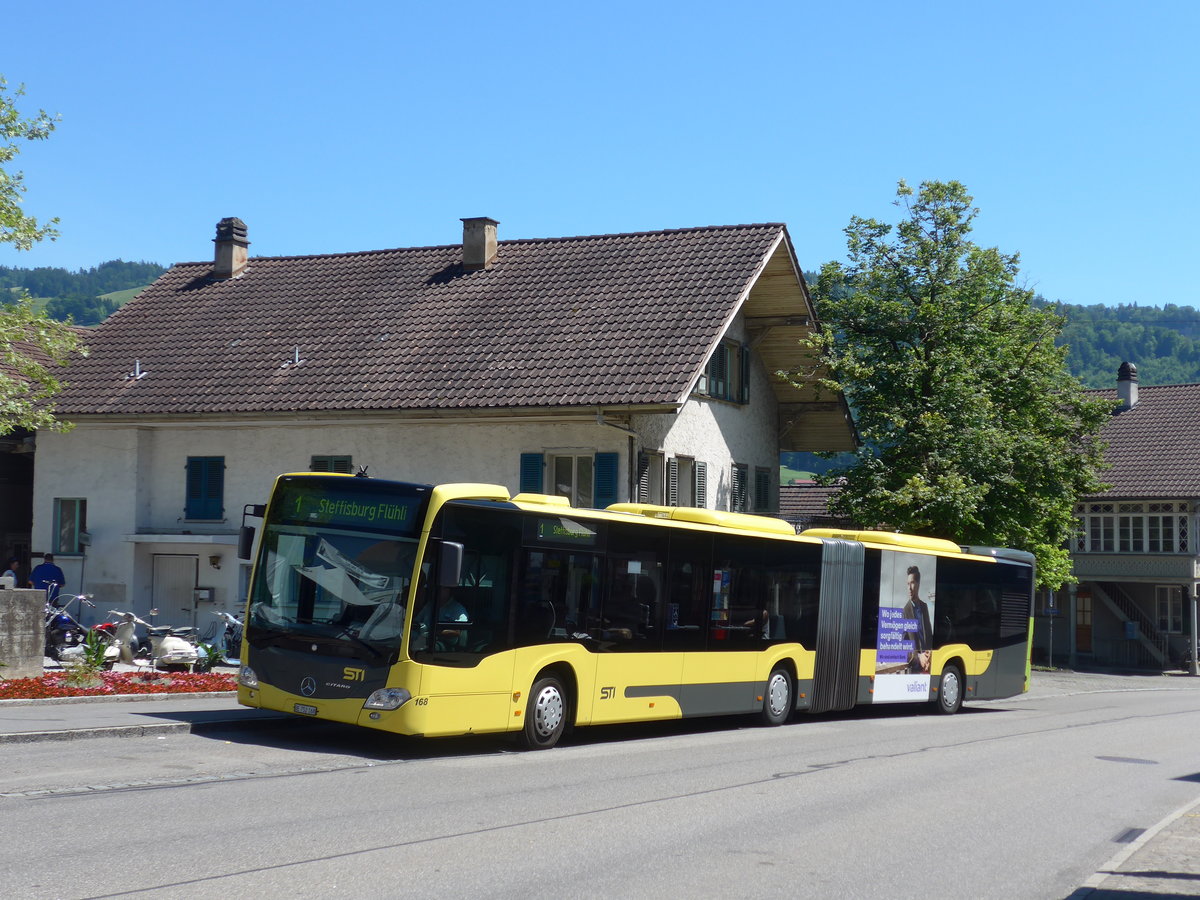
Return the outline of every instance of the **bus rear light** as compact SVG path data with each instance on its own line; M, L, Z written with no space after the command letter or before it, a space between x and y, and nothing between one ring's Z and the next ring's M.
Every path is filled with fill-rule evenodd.
M385 688L373 692L364 703L364 709L394 710L408 702L411 698L410 692L403 688Z
M238 681L239 684L250 689L259 689L259 681L256 674L252 668L248 666L242 666L239 672Z

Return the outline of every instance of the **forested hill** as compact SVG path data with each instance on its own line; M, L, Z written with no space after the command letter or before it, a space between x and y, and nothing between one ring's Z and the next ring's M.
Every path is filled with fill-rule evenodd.
M0 267L0 300L6 299L3 295L16 289L24 289L42 305L51 317L62 320L72 317L76 324L87 325L97 324L167 270L156 263L112 260L92 268L72 271L61 268L41 267L32 269Z
M1117 370L1123 360L1137 364L1139 382L1150 385L1200 382L1200 310L1191 307L1168 304L1163 307L1120 304L1116 308L1097 305L1049 304L1065 315L1067 322L1059 343L1070 347L1067 360L1070 370L1087 387L1114 388Z
M1140 383L1149 385L1200 383L1200 310L1192 307L1168 304L1162 307L1125 304L1114 307L1051 302L1038 295L1033 303L1057 310L1067 320L1057 344L1069 346L1067 362L1070 371L1088 388L1114 388L1118 367L1126 361L1136 364ZM807 270L803 276L810 285L815 285L819 274Z

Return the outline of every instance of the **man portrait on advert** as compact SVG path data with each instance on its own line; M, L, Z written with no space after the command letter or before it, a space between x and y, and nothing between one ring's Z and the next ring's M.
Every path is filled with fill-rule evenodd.
M936 582L936 558L903 553L886 553L882 562L880 584L880 596L874 701L883 702L928 699L930 687L930 668L933 646L932 628L934 599L932 587Z

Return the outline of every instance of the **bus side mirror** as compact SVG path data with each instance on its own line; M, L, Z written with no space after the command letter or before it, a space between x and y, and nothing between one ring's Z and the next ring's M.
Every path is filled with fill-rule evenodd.
M238 551L238 558L244 560L250 560L255 536L255 530L254 526L242 525L239 532Z
M239 532L238 551L238 558L244 560L251 560L255 529L245 524L248 517L263 518L265 514L265 505L259 504L244 504L242 516L242 524Z
M456 587L460 585L463 561L464 547L462 543L443 541L440 546L440 554L438 572L438 586L447 588Z

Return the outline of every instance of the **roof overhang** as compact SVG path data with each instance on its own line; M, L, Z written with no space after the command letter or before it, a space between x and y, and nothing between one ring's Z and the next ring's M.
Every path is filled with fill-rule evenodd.
M765 264L751 286L742 307L751 347L758 355L771 381L779 411L780 450L789 451L853 451L857 445L857 437L849 407L841 393L829 390L819 382L826 372L801 342L810 337L818 325L810 297L787 232L783 229Z

